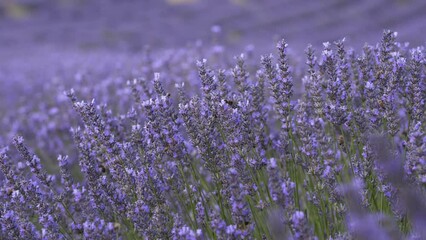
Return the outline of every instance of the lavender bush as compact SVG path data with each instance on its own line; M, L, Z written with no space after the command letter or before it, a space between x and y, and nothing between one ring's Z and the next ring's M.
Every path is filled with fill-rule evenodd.
M287 43L283 40L277 44L277 53L263 56L259 62L248 51L231 61L221 45L207 48L197 45L175 50L154 53L146 49L139 67L112 69L106 67L97 71L80 72L72 78L66 77L67 85L55 80L32 96L32 101L16 105L16 109L7 108L3 118L0 158L1 175L0 208L0 239L426 239L426 209L426 137L425 133L426 61L424 47L411 48L396 41L396 33L386 30L377 46L365 45L361 52L346 48L344 39L333 43L324 43L324 50L318 55L310 45L306 50L306 64L298 64L299 56L290 56Z

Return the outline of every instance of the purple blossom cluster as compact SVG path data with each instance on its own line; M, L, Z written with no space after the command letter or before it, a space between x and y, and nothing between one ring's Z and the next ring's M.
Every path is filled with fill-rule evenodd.
M386 30L377 45L365 45L361 52L346 48L344 39L331 43L324 43L323 51L318 56L310 45L306 50L306 64L297 64L297 57L289 54L287 43L283 40L277 44L277 54L263 55L259 62L249 51L231 60L219 43L210 49L199 44L181 49L155 52L145 50L137 67L102 68L97 71L80 72L62 83L55 79L29 102L7 111L2 121L6 127L0 138L0 183L0 239L319 239L426 239L426 209L426 51L424 47L412 48L396 41L397 33Z

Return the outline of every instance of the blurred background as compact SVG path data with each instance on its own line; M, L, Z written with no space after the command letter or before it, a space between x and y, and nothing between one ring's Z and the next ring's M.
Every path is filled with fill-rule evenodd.
M305 48L308 43L315 45L345 37L352 46L358 47L367 42L373 43L379 40L383 29L387 28L399 32L399 41L409 41L414 45L423 43L426 35L426 1L422 0L216 0L212 1L204 0L0 0L0 52L11 52L14 56L21 52L26 56L41 50L42 55L48 53L42 49L50 49L50 53L61 51L86 51L102 50L126 52L140 51L147 44L156 47L178 47L198 39L206 41L211 40L211 27L218 24L223 30L221 41L237 51L252 43L261 51L271 47L276 39L284 36L292 47L299 50Z
M383 29L387 28L399 32L398 40L402 42L409 41L412 47L424 43L426 35L426 0L420 0L26 0L0 0L0 81L3 86L0 90L0 95L16 95L15 92L7 90L12 81L19 81L25 86L29 79L45 80L57 75L58 69L73 71L71 66L88 66L93 67L99 63L112 63L139 57L145 46L150 45L152 50L157 50L182 47L197 41L209 45L214 41L225 47L227 53L238 54L250 48L258 59L260 55L274 51L275 43L282 37L286 38L293 52L301 53L309 42L319 49L324 41L333 41L345 37L349 46L360 48L366 42L373 44L380 40ZM220 34L214 33L220 29Z

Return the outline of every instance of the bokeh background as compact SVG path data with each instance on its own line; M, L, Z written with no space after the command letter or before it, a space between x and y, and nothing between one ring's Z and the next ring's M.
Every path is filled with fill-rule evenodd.
M85 67L94 69L97 65L130 62L138 58L138 54L149 44L153 50L178 48L199 40L207 45L214 41L219 41L230 54L237 54L250 47L258 55L272 52L276 41L282 37L286 38L294 53L302 53L308 42L321 49L321 42L336 40L346 36L348 45L358 49L366 42L371 44L380 40L383 29L387 28L399 32L398 41L409 41L412 47L424 43L426 35L426 0L216 0L212 1L204 0L0 0L0 83L1 106L16 101L16 95L22 94L16 90L24 87L31 88L26 92L35 91L35 86L29 86L29 81L39 84L58 75L58 71L67 71L72 72ZM220 26L220 37L212 38L212 26Z
M0 47L2 52L8 50L17 55L19 51L26 52L51 48L51 52L62 51L73 51L114 50L128 52L139 51L147 44L157 47L177 47L197 39L209 41L211 25L220 25L224 33L222 41L238 49L248 44L254 44L262 50L279 37L285 37L293 48L302 49L309 43L317 45L325 41L332 41L346 36L352 46L359 46L366 42L377 42L384 28L389 28L400 33L399 37L400 41L409 41L415 44L422 44L426 35L426 1L422 0L216 0L212 1L204 0L0 0Z

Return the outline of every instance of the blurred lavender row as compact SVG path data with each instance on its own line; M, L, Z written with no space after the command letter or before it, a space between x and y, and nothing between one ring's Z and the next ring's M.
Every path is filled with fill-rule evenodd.
M303 50L308 43L318 47L322 42L346 37L354 47L361 47L366 42L376 42L382 30L388 28L398 31L402 42L409 41L413 44L423 44L425 39L426 3L420 0L377 0L369 1L329 0L317 1L303 0L299 1L289 0L282 1L274 0L221 0L217 1L187 0L136 1L132 0L68 0L56 1L18 0L12 1L8 0L0 2L1 23L0 43L2 47L33 48L39 45L52 45L59 50L63 48L82 49L117 49L130 52L141 50L147 44L157 47L179 47L194 39L210 40L209 28L214 25L222 26L224 42L233 46L241 47L248 44L254 44L260 48L266 48L270 51L269 43L275 38L275 42L284 35L293 49Z
M308 43L319 49L323 42L336 40L345 37L350 45L359 50L365 42L374 43L380 38L380 32L384 29L392 29L399 32L400 42L409 42L414 46L425 43L426 2L419 0L377 0L347 1L325 0L321 1L231 0L208 1L204 0L163 0L159 1L147 0L142 1L90 0L6 0L0 2L0 81L7 86L1 90L2 102L16 101L21 87L13 82L20 82L30 88L31 83L38 85L67 71L71 76L77 69L100 68L95 64L88 64L92 60L97 63L113 65L123 64L136 65L141 63L138 59L145 46L150 45L154 51L184 47L189 43L194 43L199 40L209 47L219 41L231 57L251 48L257 57L273 50L270 43L285 37L291 46L291 50L300 56ZM220 37L215 38L211 30L212 26L219 26L222 32Z

